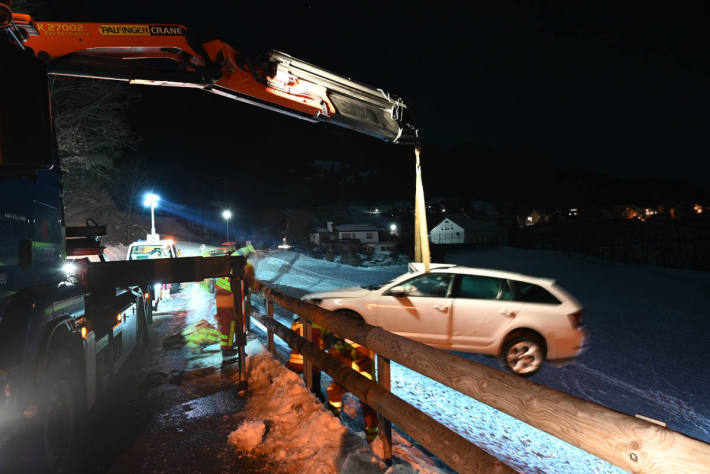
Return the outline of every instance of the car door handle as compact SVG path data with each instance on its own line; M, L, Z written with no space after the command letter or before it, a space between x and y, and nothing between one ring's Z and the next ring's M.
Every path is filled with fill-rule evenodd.
M504 309L500 309L498 312L503 315L507 316L514 317L516 316L517 312L509 310Z
M447 312L448 310L448 305L434 305L433 308L434 309L444 312Z

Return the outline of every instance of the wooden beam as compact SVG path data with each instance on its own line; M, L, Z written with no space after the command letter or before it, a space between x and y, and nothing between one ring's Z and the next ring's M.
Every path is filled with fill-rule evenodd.
M242 276L246 259L242 256L222 256L220 257L193 257L104 262L89 262L77 261L79 272L84 277L83 283L87 285L89 289L107 287L124 287L141 284L172 283L200 281L206 278L229 276L233 268L237 268L237 274Z
M275 320L260 314L254 314L260 323L271 329L292 348L330 375L334 380L385 417L390 420L450 466L460 472L485 473L511 473L515 471L455 432L389 392L332 356Z
M710 464L710 445L679 433L514 375L408 339L367 324L294 298L272 289L272 297L279 305L356 342L383 356L561 439L630 472L704 472ZM260 282L255 282L254 287L259 292L267 286Z

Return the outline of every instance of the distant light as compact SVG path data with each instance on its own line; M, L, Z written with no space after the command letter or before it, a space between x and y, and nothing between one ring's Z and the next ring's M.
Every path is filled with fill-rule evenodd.
M62 271L68 276L75 274L77 270L76 264L72 262L68 262L62 265Z
M82 326L81 329L81 337L84 339L86 339L87 335L87 328L84 326Z
M697 214L701 214L703 211L703 207L701 205L697 204L695 204L694 207L694 209Z
M161 197L156 194L152 193L147 193L144 197L144 206L154 208L152 207L156 207L160 198Z
M122 314L118 313L116 318L117 322L121 322L122 320Z
M390 231L392 232L396 232L397 228L397 225L393 223L390 226Z
M229 210L224 210L222 213L222 215L223 219L227 220L231 219L232 215L231 211Z
M442 208L442 212L445 213L446 211L446 209L444 208Z

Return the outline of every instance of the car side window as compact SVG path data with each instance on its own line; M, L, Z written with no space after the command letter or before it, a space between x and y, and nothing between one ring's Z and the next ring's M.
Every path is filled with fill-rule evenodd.
M512 301L515 299L510 280L502 279L500 281L500 290L499 294L498 299L506 301Z
M448 296L452 275L448 274L434 273L430 273L412 279L405 282L401 285L407 289L407 296L412 297L446 297Z
M514 288L515 300L523 302L558 305L562 303L554 296L546 290L538 285L530 283L515 281L511 281Z
M497 300L500 288L500 280L497 278L472 275L461 275L456 293L455 294L457 298Z

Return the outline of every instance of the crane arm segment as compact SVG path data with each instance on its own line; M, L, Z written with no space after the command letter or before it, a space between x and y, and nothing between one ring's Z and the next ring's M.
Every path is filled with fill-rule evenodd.
M196 88L314 122L327 122L370 135L389 142L409 144L419 142L419 132L408 120L407 108L402 100L383 91L335 74L278 51L270 51L263 60L255 61L220 40L198 42L185 26L176 24L130 23L100 23L33 21L29 15L12 13L13 25L21 37L22 45L45 61L50 74L118 80L139 84Z

